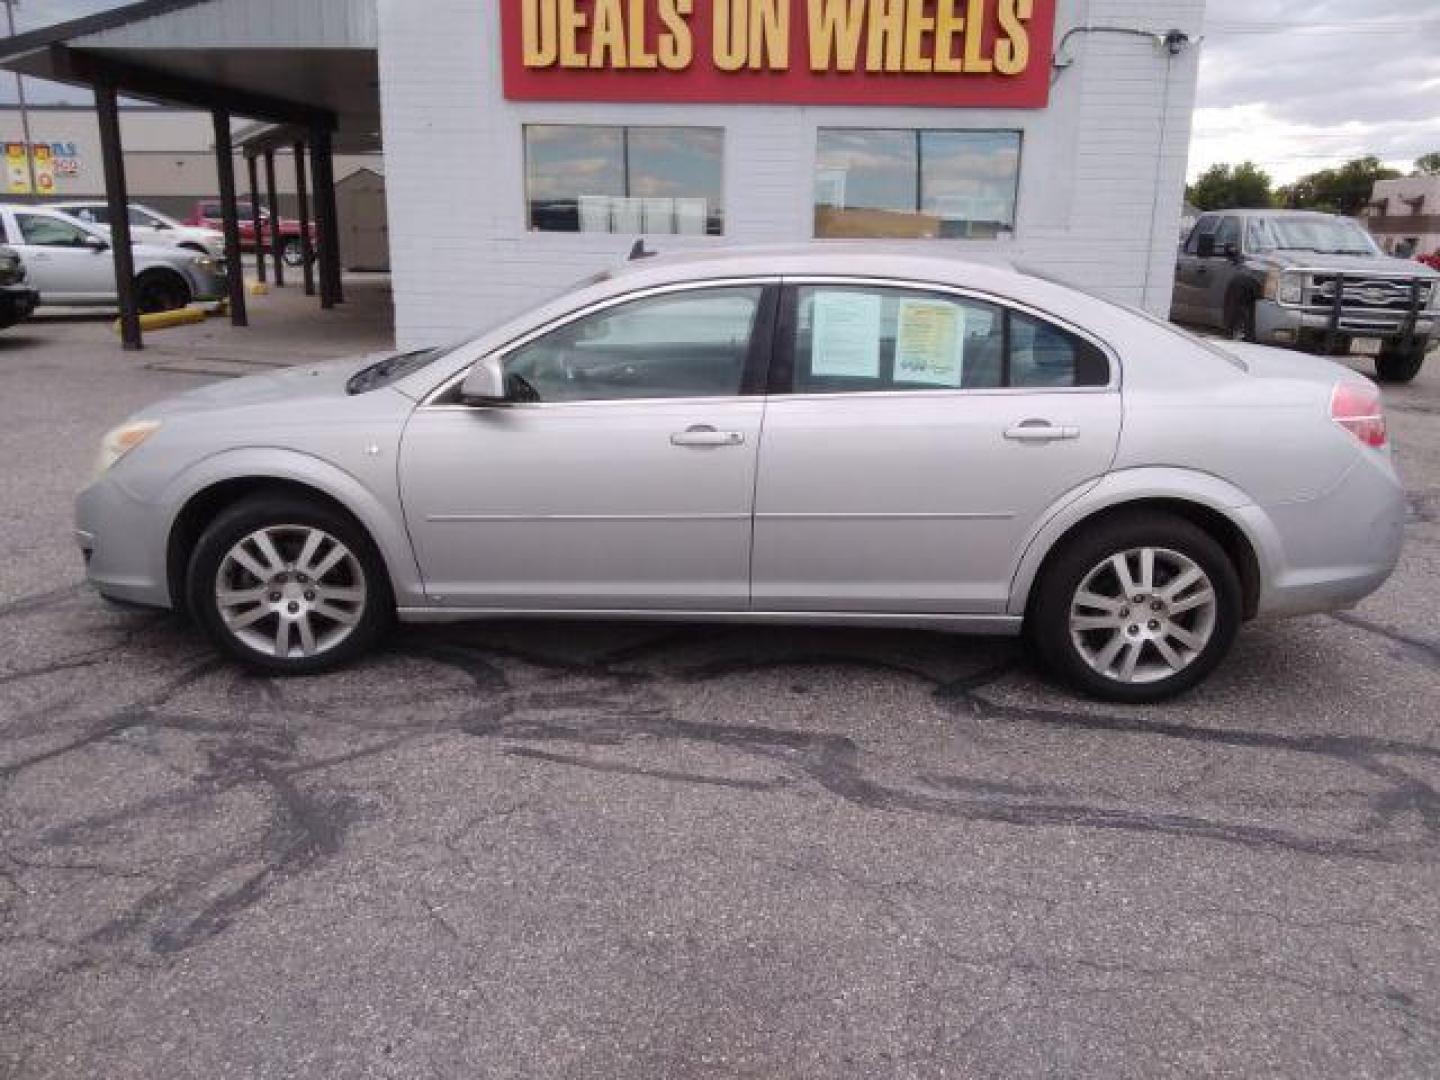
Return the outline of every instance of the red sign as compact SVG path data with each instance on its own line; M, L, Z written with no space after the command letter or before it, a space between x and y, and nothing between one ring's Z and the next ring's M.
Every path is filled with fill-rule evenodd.
M959 107L1043 108L1048 102L1056 0L500 0L505 97L513 100L794 104L907 105Z

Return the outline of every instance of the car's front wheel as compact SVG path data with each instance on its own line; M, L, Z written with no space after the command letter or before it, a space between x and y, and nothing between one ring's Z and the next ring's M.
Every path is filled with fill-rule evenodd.
M384 565L368 535L347 516L327 506L288 496L254 496L226 510L204 531L191 556L187 578L187 599L194 615L218 647L249 666L274 674L311 674L339 666L371 647L390 625L395 609Z
M1043 662L1060 678L1097 697L1129 704L1164 700L1194 687L1216 667L1231 646L1241 621L1242 599L1238 575L1226 552L1213 538L1191 522L1172 515L1146 512L1110 518L1079 534L1051 557L1038 581L1026 628Z
M1423 365L1427 349L1423 343L1412 347L1409 351L1396 348L1386 348L1377 356L1375 365L1378 380L1382 382L1395 383L1410 382L1417 376Z

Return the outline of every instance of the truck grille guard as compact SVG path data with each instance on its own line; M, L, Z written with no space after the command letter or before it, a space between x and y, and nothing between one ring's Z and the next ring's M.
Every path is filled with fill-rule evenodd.
M1423 282L1418 277L1407 280L1393 279L1377 279L1370 275L1350 277L1343 273L1336 273L1323 286L1317 280L1313 290L1315 297L1328 300L1328 315L1324 349L1326 355L1334 355L1342 329L1348 331L1353 328L1342 328L1346 301L1362 304L1361 311L1350 310L1351 317L1378 314L1391 315L1402 314L1400 349L1407 354L1414 348L1419 317L1428 302L1431 288L1440 288L1440 283ZM1383 289L1389 289L1391 298L1377 301L1372 298ZM1378 323L1374 329L1383 333L1388 327ZM1403 310L1395 306L1396 300L1405 302ZM1408 285L1408 299L1404 294Z

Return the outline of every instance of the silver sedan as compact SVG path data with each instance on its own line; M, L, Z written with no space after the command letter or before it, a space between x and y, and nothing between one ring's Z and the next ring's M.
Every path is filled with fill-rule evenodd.
M457 345L292 370L196 390L144 411L105 437L96 479L78 498L78 536L94 586L115 600L186 611L233 657L263 671L294 675L331 668L374 646L391 622L538 617L879 625L1027 636L1049 669L1088 693L1131 703L1161 699L1196 685L1222 660L1243 620L1345 608L1379 587L1399 559L1404 506L1376 386L1345 368L1261 346L1207 344L1145 315L1013 268L869 246L814 245L640 260Z

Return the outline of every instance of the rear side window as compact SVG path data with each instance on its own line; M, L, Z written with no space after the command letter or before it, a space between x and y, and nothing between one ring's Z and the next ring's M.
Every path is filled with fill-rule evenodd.
M984 301L916 290L857 286L801 286L794 291L789 380L779 371L776 390L805 394L1011 388L1058 388L1108 385L1110 372L1106 354L1091 342L1043 320Z
M1228 245L1233 244L1238 251L1241 241L1241 227L1239 218L1232 216L1226 216L1217 230L1215 246L1217 253L1223 253Z

